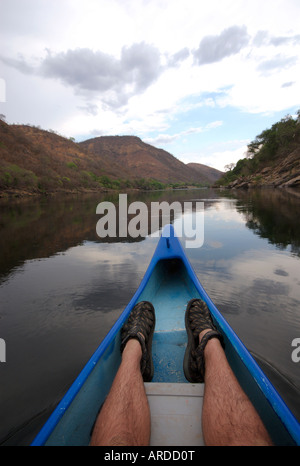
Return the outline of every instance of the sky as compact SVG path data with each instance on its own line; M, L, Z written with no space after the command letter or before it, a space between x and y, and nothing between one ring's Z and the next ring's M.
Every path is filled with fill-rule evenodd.
M300 107L300 0L37 0L0 0L0 112L9 124L31 124L80 141L103 135L136 135L145 142L164 149L185 163L193 162L202 163L223 171L227 164L235 163L246 154L247 146L258 134L287 115L295 116Z

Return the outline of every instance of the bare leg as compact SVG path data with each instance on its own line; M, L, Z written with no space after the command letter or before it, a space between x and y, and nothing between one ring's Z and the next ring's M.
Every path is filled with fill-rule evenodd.
M202 420L205 445L272 445L271 441L267 432L252 404L240 386L227 361L226 356L218 339L215 338L208 341L204 350L205 362L205 389ZM199 339L204 335L207 330L200 333Z
M147 397L145 393L144 384L140 369L140 363L142 352L139 342L134 339L130 339L127 343L122 354L122 361L108 396L101 410L95 425L91 441L91 446L125 446L148 445L150 437L150 412Z

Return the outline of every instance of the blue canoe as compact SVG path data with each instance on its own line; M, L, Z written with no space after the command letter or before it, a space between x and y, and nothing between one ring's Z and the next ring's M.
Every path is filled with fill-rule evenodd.
M187 340L184 319L186 304L192 298L199 297L206 301L218 328L224 336L227 358L240 383L250 398L260 415L275 445L300 445L300 425L284 402L248 351L220 313L203 288L186 256L183 247L174 233L173 227L168 225L164 229L146 273L138 289L121 315L33 441L32 446L84 446L89 444L92 429L99 410L107 395L121 361L120 349L120 331L134 305L141 300L147 300L153 303L156 313L156 325L152 347L154 366L154 379L145 385L151 412L151 445L156 446L186 445L195 446L204 445L201 427L201 413L204 388L204 384L190 384L184 377L182 365Z

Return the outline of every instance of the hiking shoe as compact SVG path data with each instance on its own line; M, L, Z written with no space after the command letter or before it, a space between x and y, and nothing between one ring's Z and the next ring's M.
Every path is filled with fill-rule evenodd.
M204 349L208 340L212 338L218 338L224 348L223 337L214 324L209 310L206 303L200 299L193 299L188 303L185 315L185 322L188 338L188 343L185 353L183 367L185 376L188 381L194 383L200 383L204 382L205 365L204 356ZM199 334L206 329L211 329L203 337L199 345Z
M141 367L141 371L144 381L147 382L151 381L153 377L154 371L152 356L152 341L155 325L155 311L153 305L147 301L141 301L135 305L131 312L127 321L124 325L121 332L121 353L122 353L127 342L132 338L136 339L140 342L142 350Z

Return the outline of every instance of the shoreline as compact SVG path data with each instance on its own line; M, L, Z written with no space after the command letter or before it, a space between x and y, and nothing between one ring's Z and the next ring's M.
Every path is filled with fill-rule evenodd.
M211 186L206 186L202 187L196 186L187 186L183 187L168 187L160 189L146 189L130 188L119 190L121 189L105 188L96 188L86 189L86 188L70 190L60 190L44 192L38 191L29 191L21 189L11 189L3 191L0 191L0 203L4 201L20 200L24 200L54 197L64 195L78 195L101 194L105 194L123 192L129 193L136 192L158 192L160 191L165 192L169 191L192 190L201 190L213 188L215 187Z

